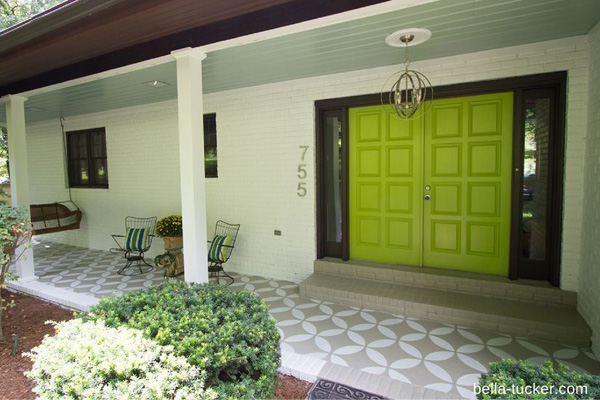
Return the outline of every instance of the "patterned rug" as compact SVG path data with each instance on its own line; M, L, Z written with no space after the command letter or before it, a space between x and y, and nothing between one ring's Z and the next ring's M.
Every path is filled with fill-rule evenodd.
M309 394L308 398L311 400L326 399L342 399L381 400L386 398L368 392L338 383L323 379L319 379L314 386Z

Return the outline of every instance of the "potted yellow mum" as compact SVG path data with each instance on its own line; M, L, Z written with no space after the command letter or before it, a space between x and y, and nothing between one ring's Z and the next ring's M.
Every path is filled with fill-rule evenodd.
M158 221L156 228L156 234L163 239L165 249L170 250L181 249L183 246L183 240L182 217L179 215L171 215Z

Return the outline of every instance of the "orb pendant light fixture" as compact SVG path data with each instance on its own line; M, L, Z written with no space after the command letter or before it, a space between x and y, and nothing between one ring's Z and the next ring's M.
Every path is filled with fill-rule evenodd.
M433 89L430 81L424 74L418 71L410 69L409 51L409 47L420 44L428 40L431 36L431 31L420 28L411 28L397 31L387 36L385 40L386 44L393 47L400 47L405 49L405 55L404 70L394 74L387 79L381 93L381 102L384 109L394 116L398 118L406 120L422 116L429 107L433 98ZM391 86L388 84L393 80Z

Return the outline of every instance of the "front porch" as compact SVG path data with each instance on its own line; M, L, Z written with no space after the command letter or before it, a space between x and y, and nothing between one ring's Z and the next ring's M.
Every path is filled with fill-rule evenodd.
M21 280L10 283L11 288L83 311L104 297L159 284L163 279L161 269L141 276L118 276L123 260L105 250L114 245L109 235L122 232L126 216L159 217L183 215L186 281L208 282L205 244L218 218L243 226L228 270L236 271L233 290L249 289L264 298L282 334L282 371L310 381L321 377L393 398L473 397L473 385L491 362L510 357L540 363L549 358L590 373L600 373L600 365L588 347L591 329L593 351L600 355L600 333L598 211L594 202L600 192L596 175L600 137L598 112L600 72L600 5L590 1L523 2L484 0L467 5L456 0L388 1L351 12L218 42L180 41L135 62L126 57L107 69L87 69L52 84L41 81L15 58L13 67L30 75L21 85L1 87L0 124L9 130L12 205L49 204L69 198L84 212L79 229L50 234L49 242L38 242L16 269ZM388 78L402 70L402 52L391 50L383 40L391 31L420 25L435 32L432 39L411 53L412 67L428 76L439 100L478 94L508 92L525 107L526 94L551 75L560 75L560 85L552 87L553 133L545 136L564 161L550 191L558 198L548 229L554 239L549 245L557 289L535 287L535 291L514 282L472 286L469 279L426 274L421 266L397 275L371 265L352 266L357 257L340 243L358 237L341 218L345 204L360 197L349 192L350 157L340 158L347 150L347 109L375 105L378 111L373 138L391 136L383 127L392 125L378 106ZM363 209L390 212L389 225L376 223L365 243L410 250L418 260L411 263L394 257L394 263L435 266L424 261L426 235L416 227L425 225L425 192L431 189L424 166L434 144L459 150L444 157L452 168L439 173L457 182L439 182L455 189L454 206L439 209L439 219L450 219L438 256L468 251L475 257L510 256L506 240L501 247L497 239L532 239L517 223L531 217L516 212L510 225L506 216L510 204L523 202L521 184L511 176L523 178L525 157L511 157L495 143L502 138L508 151L516 133L488 128L488 122L524 130L520 111L510 118L490 117L480 131L467 131L471 102L460 100L454 132L443 132L452 142L436 143L425 128L386 142L366 138L368 148L377 142L371 167L378 179ZM323 218L325 141L319 115L344 102L330 117L331 172L331 218ZM469 189L485 183L487 196L496 207L473 209ZM470 167L471 149L486 136L493 142L478 158L487 162L479 171ZM336 255L321 251L321 237L331 237ZM477 243L458 240L472 227ZM383 175L399 178L393 192ZM77 147L70 137L91 138ZM499 172L505 181L483 181ZM478 220L455 219L467 211ZM160 246L154 246L147 259L159 254ZM96 149L91 143L93 137L103 137ZM325 229L325 221L334 221L331 233ZM73 158L73 147L85 156ZM509 224L517 235L507 235ZM485 272L486 260L477 265Z
M318 377L329 379L378 394L391 397L434 398L473 397L473 385L491 362L506 358L527 359L539 364L548 359L566 364L579 371L600 373L600 365L589 349L445 323L428 319L410 318L400 315L301 297L298 284L289 281L235 274L236 281L229 287L234 290L247 289L260 295L268 305L282 337L282 371L313 382ZM81 310L105 297L158 284L164 279L161 270L138 276L123 276L115 274L123 262L119 256L103 251L38 241L33 247L36 274L40 279L25 284L11 283L13 288L35 294L35 288L44 287L55 290L55 297L36 294ZM87 301L78 306L74 304L79 298ZM56 296L62 293L68 296L61 300Z

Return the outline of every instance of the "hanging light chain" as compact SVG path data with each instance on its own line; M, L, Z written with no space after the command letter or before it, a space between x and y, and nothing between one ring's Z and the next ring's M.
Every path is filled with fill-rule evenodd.
M405 43L405 63L404 61L405 68L408 72L410 64L409 55L409 47L408 45L412 39L409 38L408 35L407 35Z

